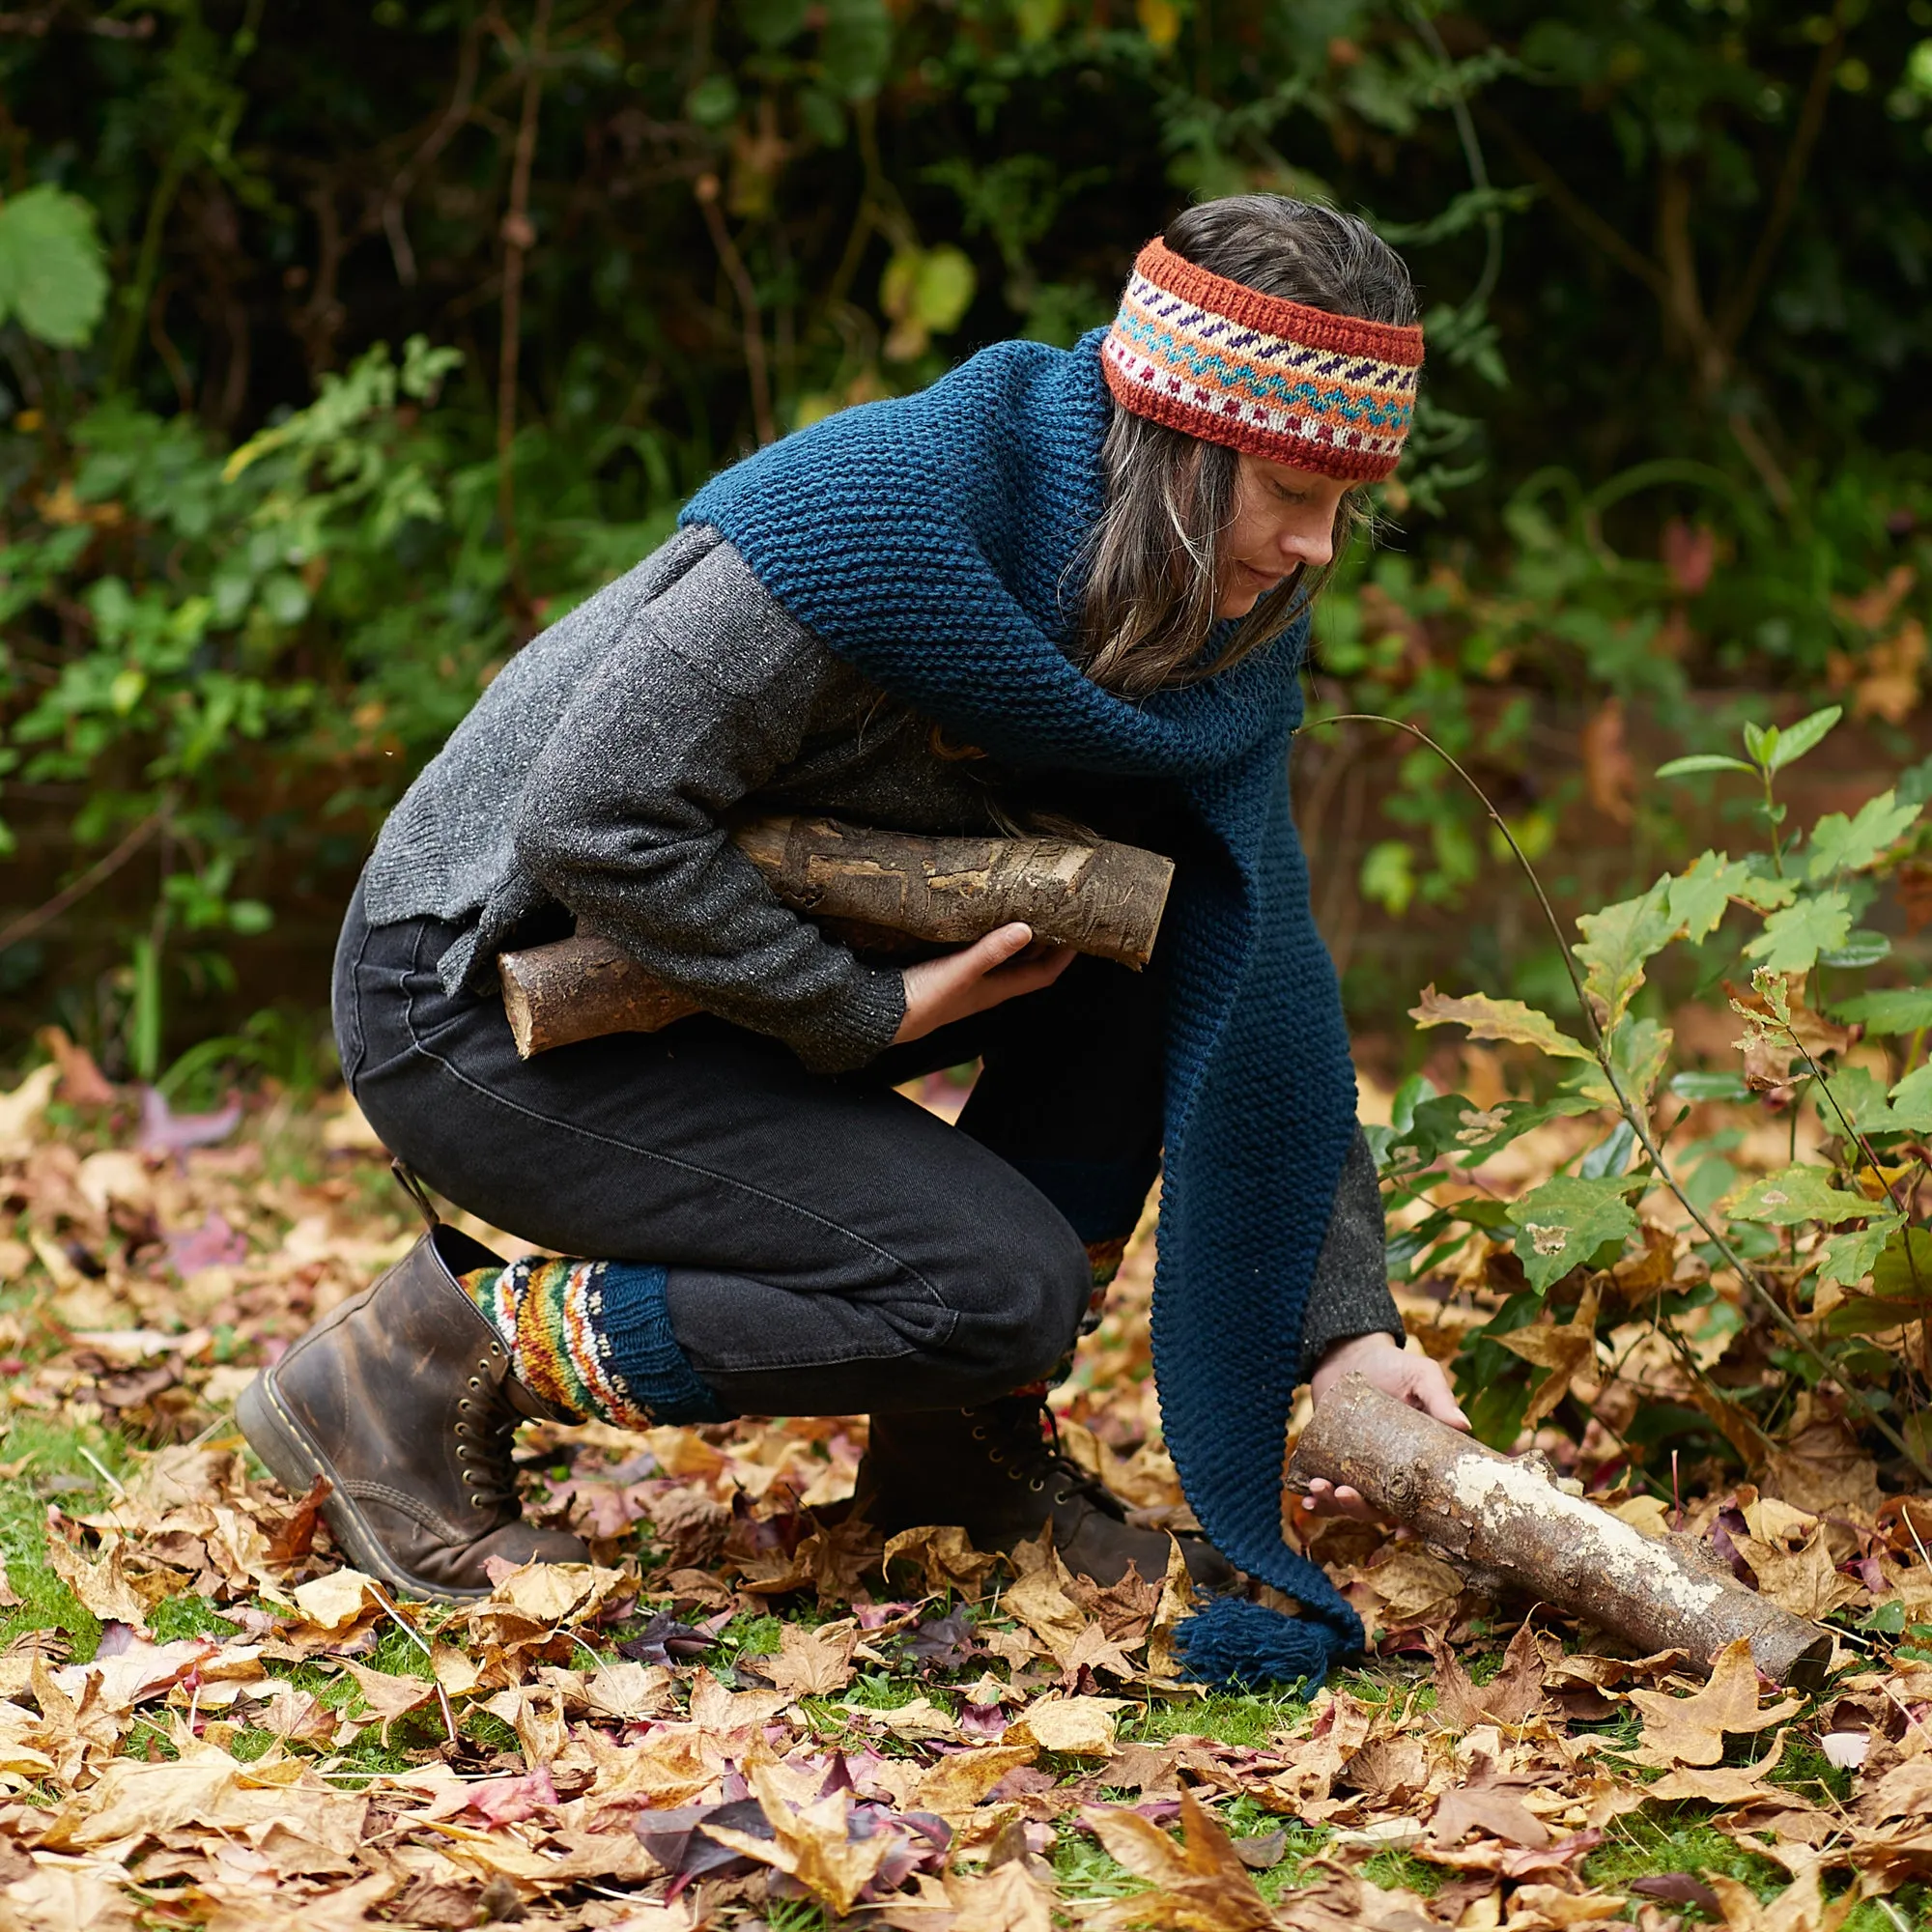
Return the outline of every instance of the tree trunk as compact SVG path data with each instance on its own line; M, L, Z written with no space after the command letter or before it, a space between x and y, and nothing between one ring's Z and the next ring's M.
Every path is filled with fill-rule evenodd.
M831 819L783 816L750 821L733 832L733 842L761 872L781 902L823 921L831 933L848 943L885 952L967 944L1004 924L1023 920L1037 937L1139 969L1150 958L1174 870L1171 860L1130 845L1054 838L937 838L848 826ZM656 980L613 940L582 931L569 940L502 954L498 962L506 1009L522 1057L617 1031L655 1031L700 1009L688 995Z
M1294 1450L1287 1481L1302 1492L1313 1477L1354 1488L1373 1507L1422 1535L1427 1544L1487 1591L1509 1586L1591 1622L1647 1655L1676 1647L1705 1670L1728 1644L1747 1636L1758 1667L1773 1680L1812 1690L1821 1682L1833 1649L1830 1633L1776 1606L1719 1567L1690 1538L1653 1538L1560 1487L1543 1457L1508 1458L1375 1388L1360 1375L1350 1375L1327 1393Z

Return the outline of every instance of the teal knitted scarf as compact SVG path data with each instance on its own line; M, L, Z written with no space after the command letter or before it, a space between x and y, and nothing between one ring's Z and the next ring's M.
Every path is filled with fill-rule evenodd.
M1335 1659L1361 1647L1362 1625L1325 1575L1283 1539L1281 1472L1307 1294L1355 1122L1355 1086L1336 980L1310 911L1305 863L1291 814L1287 750L1301 714L1298 673L1307 619L1224 674L1132 704L1093 684L1068 657L1082 546L1101 508L1098 453L1113 406L1101 378L1097 331L1067 352L1023 341L990 347L918 395L850 409L784 439L715 477L687 506L682 520L718 526L775 598L865 675L948 730L1018 766L1172 779L1207 832L1206 852L1179 871L1161 938L1171 976L1163 1187L1151 1339L1165 1435L1192 1511L1232 1562L1300 1603L1297 1618L1233 1597L1209 1599L1177 1640L1189 1675L1220 1682L1319 1681Z

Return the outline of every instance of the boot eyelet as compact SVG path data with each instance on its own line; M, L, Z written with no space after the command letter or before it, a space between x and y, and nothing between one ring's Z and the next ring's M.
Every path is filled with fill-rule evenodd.
M971 1439L983 1442L986 1438L986 1430L981 1426L976 1426L971 1432Z
M1029 1487L1035 1492L1040 1492L1045 1487L1043 1479L1036 1478L1031 1483Z
M471 1501L471 1507L478 1509L484 1509L487 1505L485 1499L480 1496L472 1496Z
M1005 1458L1001 1452L995 1450L989 1453L988 1461L996 1466L1005 1464Z
M1054 1500L1056 1507L1065 1506L1072 1500L1072 1492L1066 1491L1057 1492Z
M473 1376L469 1378L468 1386L473 1389L480 1389L481 1382L479 1378Z
M471 1406L468 1398L459 1399L457 1408L460 1413L467 1413Z

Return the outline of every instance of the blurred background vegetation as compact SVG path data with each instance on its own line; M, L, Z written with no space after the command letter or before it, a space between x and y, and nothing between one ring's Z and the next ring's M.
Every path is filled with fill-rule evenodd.
M1595 904L1725 835L1719 798L1690 809L1644 777L1660 758L1836 700L1848 709L1798 811L1868 796L1879 773L1920 758L1932 536L1932 0L1566 0L1438 10L1424 0L554 0L90 5L42 0L0 19L0 1049L57 1020L115 1073L184 1092L228 1065L312 1066L336 917L382 813L511 651L663 536L689 490L746 448L842 406L917 387L980 344L1017 332L1064 343L1105 318L1134 248L1187 199L1257 186L1325 197L1362 213L1406 252L1422 288L1433 346L1415 451L1382 501L1387 529L1324 608L1316 696L1329 710L1386 710L1430 729L1474 767L1568 905ZM1431 978L1544 997L1558 956L1492 859L1483 816L1408 740L1347 724L1307 734L1297 766L1318 897L1359 1026L1373 1035Z

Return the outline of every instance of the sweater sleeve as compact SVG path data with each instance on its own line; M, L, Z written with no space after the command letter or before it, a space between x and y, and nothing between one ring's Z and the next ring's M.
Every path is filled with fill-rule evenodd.
M518 868L589 928L619 942L648 970L728 1021L785 1040L813 1070L838 1071L864 1065L891 1040L904 1014L902 975L869 967L775 898L761 875L730 842L722 815L799 753L816 694L838 674L838 660L764 590L729 544L719 544L661 594L636 611L582 684L526 777L512 827Z
M1359 1126L1338 1181L1329 1226L1311 1285L1303 1329L1298 1378L1305 1380L1335 1343L1364 1334L1386 1332L1401 1346L1406 1332L1387 1284L1384 1215L1375 1158Z

